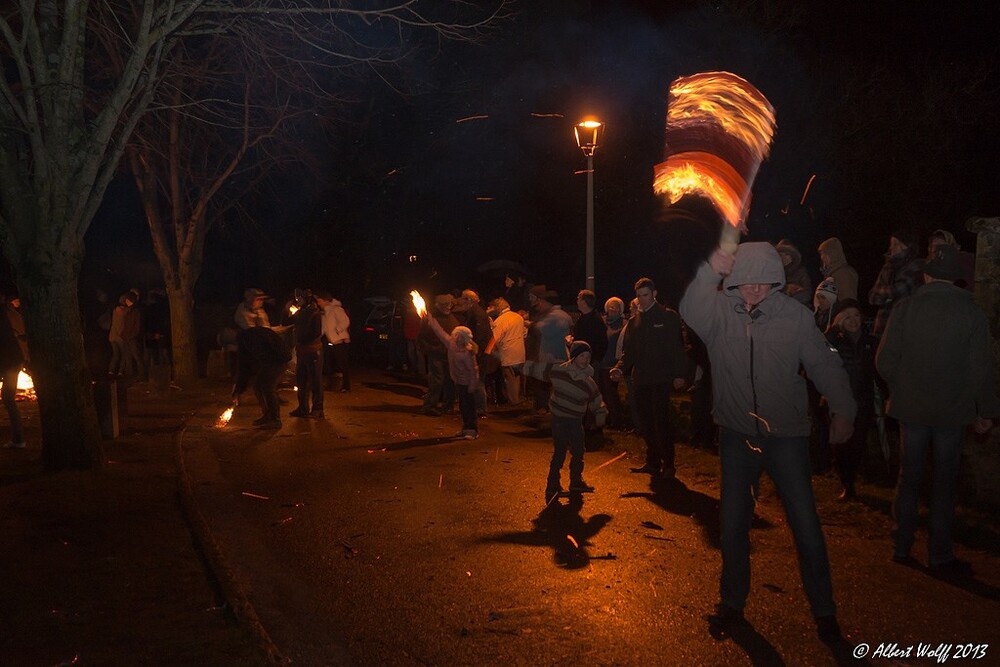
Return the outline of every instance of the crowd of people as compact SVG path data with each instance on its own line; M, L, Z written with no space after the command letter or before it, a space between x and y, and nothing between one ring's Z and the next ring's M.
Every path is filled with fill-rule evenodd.
M603 425L634 429L646 440L645 464L631 470L670 482L676 472L670 393L686 389L692 396L691 436L718 449L721 463L722 570L719 604L711 619L714 631L724 634L741 618L750 587L750 530L760 477L765 470L779 491L797 548L804 587L821 639L839 638L827 551L811 485L817 438L824 469L835 467L845 502L858 498L856 481L875 420L891 418L898 423L900 457L893 530L894 562L911 565L918 497L928 454L934 466L928 562L930 569L959 573L969 566L952 551L951 530L961 449L967 427L984 434L1000 413L990 355L988 322L973 300L972 259L946 230L936 230L927 240L927 255L919 257L917 236L902 229L891 236L884 264L867 295L872 318L858 298L859 278L838 238L827 239L818 247L822 278L815 287L793 243L743 243L733 255L717 249L690 282L676 311L659 303L652 279L637 279L627 316L622 298L607 298L601 315L593 291L578 292L575 316L560 306L558 295L544 285L528 285L523 277L507 277L505 294L488 302L485 321L477 293L437 294L423 326L416 334L417 350L426 356L429 387L421 410L432 417L452 410L457 396L464 422L457 437L476 438L488 404L472 396L489 396L494 404L520 404L522 386L538 414L550 413L554 448L544 492L547 504L564 491L559 474L569 452L569 493L590 493L594 488L582 479L585 430Z
M677 426L670 395L685 390L692 399L690 443L717 449L721 466L721 597L710 623L723 634L741 620L750 587L750 529L761 476L765 471L777 487L797 549L803 584L821 638L839 638L827 551L812 489L811 474L834 467L846 502L857 498L857 481L869 436L878 420L894 419L899 431L899 472L893 510L893 561L912 566L919 494L928 456L934 466L927 559L929 568L958 572L969 567L953 554L951 533L961 453L967 427L986 434L999 414L987 318L973 300L974 260L945 229L930 233L923 258L916 234L903 230L892 233L882 267L867 294L867 307L859 299L859 278L837 237L818 245L822 278L815 285L799 251L791 241L742 243L733 254L718 248L699 266L675 310L660 303L653 279L638 277L629 304L615 295L600 304L592 290L579 290L572 312L562 307L558 293L521 275L506 276L503 291L486 301L473 289L435 294L425 314L408 304L401 315L408 369L427 379L420 412L435 419L458 408L463 423L455 438L476 440L492 406L519 408L550 419L553 451L545 483L546 505L565 493L560 471L569 455L569 494L594 492L583 477L586 434L606 427L634 431L645 441L645 463L630 470L669 484L675 479ZM261 289L249 288L233 314L233 328L220 332L219 343L232 354L233 401L252 386L262 413L253 424L267 430L282 427L278 383L293 360L297 403L289 417L325 419L324 395L341 376L340 391L350 392L350 320L342 303L327 292L296 289L276 313L264 307L275 301ZM161 293L143 296L135 288L123 294L105 316L111 355L108 376L141 375L146 364L168 362L169 326ZM10 417L11 449L26 446L15 396L17 374L29 359L18 294L8 294L0 324L0 367L3 403Z
M279 324L273 325L264 303L270 299L269 295L258 287L244 290L244 299L236 308L233 319L237 329L225 328L218 337L221 348L231 354L231 374L234 380L233 397L235 404L252 383L262 415L252 423L264 429L279 429L281 425L278 386L289 363L294 361L294 386L296 390L297 406L288 413L290 417L325 419L324 392L333 389L335 372L341 376L340 392L351 392L350 369L350 319L342 303L328 292L297 288L281 309Z

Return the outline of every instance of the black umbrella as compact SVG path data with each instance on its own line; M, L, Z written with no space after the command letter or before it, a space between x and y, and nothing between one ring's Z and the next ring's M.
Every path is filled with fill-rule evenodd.
M529 273L525 266L515 261L506 259L496 259L487 262L479 266L476 270L480 273L507 274L511 276L522 275L527 276Z

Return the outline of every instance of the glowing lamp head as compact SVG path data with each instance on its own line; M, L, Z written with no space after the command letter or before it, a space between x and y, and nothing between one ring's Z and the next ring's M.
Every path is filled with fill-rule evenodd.
M599 144L600 136L604 126L600 121L589 119L576 124L574 128L576 139L578 145L585 155L589 157L593 156Z

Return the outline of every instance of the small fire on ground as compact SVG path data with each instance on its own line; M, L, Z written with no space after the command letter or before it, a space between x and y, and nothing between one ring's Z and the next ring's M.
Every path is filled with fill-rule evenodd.
M36 400L36 396L33 382L31 376L27 374L23 369L18 373L16 400ZM0 388L2 388L2 382L0 382Z

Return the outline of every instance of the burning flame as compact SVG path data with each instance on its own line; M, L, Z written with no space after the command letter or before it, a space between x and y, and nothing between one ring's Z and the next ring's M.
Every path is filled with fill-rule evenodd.
M300 309L296 306L294 305L290 305L292 306L289 306L289 314L294 315Z
M228 424L232 417L234 412L234 408L230 407L223 412L219 417L216 425L219 427L223 427Z
M418 291L414 290L410 292L412 300L418 316L423 317L427 313L425 301L419 293Z
M25 399L30 400L35 400L36 396L35 390L32 378L22 369L18 375L16 387L16 399L19 400ZM0 388L2 388L2 382L0 382Z
M706 72L676 79L672 84L667 112L666 151L665 161L654 168L654 192L664 195L672 205L686 194L699 194L709 199L732 226L739 227L748 210L752 185L760 164L768 155L776 126L774 109L765 97L750 83L738 76L727 72Z
M17 390L19 391L28 392L29 390L33 392L34 386L32 378L24 370L20 370L18 375L17 382Z

